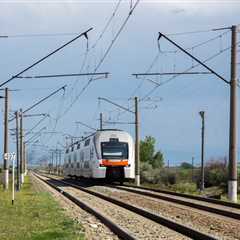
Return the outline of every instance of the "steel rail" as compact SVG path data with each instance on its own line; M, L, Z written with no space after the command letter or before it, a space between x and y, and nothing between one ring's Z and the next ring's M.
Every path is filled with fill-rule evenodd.
M137 238L132 235L128 230L124 229L115 223L103 214L98 211L90 206L79 199L75 197L71 194L63 190L54 184L53 183L41 178L38 174L34 173L33 174L33 175L50 186L56 190L64 196L70 200L78 206L89 213L93 215L97 218L103 223L114 233L121 239L132 240L137 240ZM51 178L47 177L55 181L60 181L52 178Z
M196 203L187 201L186 200L178 199L172 197L160 195L149 192L132 189L119 186L112 185L108 185L106 186L110 187L125 191L150 197L157 199L158 199L175 203L193 208L217 214L223 216L231 218L240 220L240 213L238 213L222 209L208 206L204 205L200 205Z
M67 186L69 186L87 193L100 198L107 201L117 205L123 208L138 214L159 224L177 232L181 234L196 240L200 240L204 239L211 240L217 240L214 236L203 233L197 230L192 228L176 222L162 216L155 214L143 209L134 206L105 195L85 188L78 185L61 180L53 178L48 176L49 179L59 182Z
M130 187L138 189L146 190L158 193L162 193L170 195L182 197L190 199L197 200L201 201L215 204L229 207L233 208L240 209L240 204L236 203L229 202L215 199L193 195L171 191L161 189L147 188L149 187L136 186L128 184L123 186Z

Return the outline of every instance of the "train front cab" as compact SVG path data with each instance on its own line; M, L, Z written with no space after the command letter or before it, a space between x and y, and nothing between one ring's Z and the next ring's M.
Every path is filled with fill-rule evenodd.
M96 170L100 178L105 178L109 181L117 181L122 182L127 179L134 179L134 153L133 149L134 149L132 138L127 133L121 132L114 137L100 136L97 146L98 145L99 161L99 166Z

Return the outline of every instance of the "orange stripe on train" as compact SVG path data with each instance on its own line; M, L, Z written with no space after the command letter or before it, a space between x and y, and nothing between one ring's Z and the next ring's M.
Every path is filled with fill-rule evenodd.
M102 160L102 161L101 165L104 166L127 166L128 164L128 160L119 160L121 161L117 160Z

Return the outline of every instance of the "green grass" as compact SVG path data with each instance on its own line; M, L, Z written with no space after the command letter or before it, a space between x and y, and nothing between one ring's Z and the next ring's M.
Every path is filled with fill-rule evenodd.
M0 192L0 240L46 240L50 239L67 240L79 240L84 239L83 230L81 226L69 218L65 216L63 211L58 204L48 192L36 192L31 183L29 177L26 177L26 182L20 192L16 194L16 197L14 206L11 205L11 191L4 192L1 185Z

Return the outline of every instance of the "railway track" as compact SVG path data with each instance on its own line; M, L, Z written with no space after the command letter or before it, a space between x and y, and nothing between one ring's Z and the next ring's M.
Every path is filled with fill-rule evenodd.
M231 218L235 220L240 220L240 204L233 203L214 199L209 199L205 197L196 196L187 194L173 192L171 191L154 189L129 185L125 185L121 186L117 185L107 184L105 186L141 195L150 197L152 198L166 201L193 208L226 217ZM78 184L77 181L67 179L66 181L74 184Z
M161 193L174 196L182 197L186 199L198 200L199 201L211 203L221 206L224 206L237 209L240 209L240 204L236 203L228 202L220 200L204 197L187 194L170 191L166 190L150 188L138 186L130 185L124 185L124 186L133 188L141 190L145 190L157 193Z
M142 195L161 200L167 201L178 204L197 209L227 217L231 218L235 220L237 219L240 220L240 209L238 204L230 203L231 202L212 201L208 199L199 197L191 196L194 198L191 198L188 194L186 199L186 194L178 194L178 192L175 196L172 191L170 194L166 191L152 191L152 189L141 188L139 187L126 186L106 185L109 187L117 189ZM193 200L189 202L189 199ZM208 203L208 205L205 204Z
M134 237L130 232L125 229L121 228L119 225L115 224L112 220L105 216L100 212L93 208L89 205L83 201L82 201L66 191L65 191L56 184L54 184L54 182L49 181L41 177L41 175L34 173L32 174L39 179L44 182L57 191L70 200L78 206L83 209L97 218L104 224L114 233L121 239L131 240L135 240L138 239ZM55 180L53 181L59 181L57 180L53 179Z
M88 189L72 183L47 176L48 180L44 180L41 176L34 174L43 181L44 181L48 184L53 187L81 207L82 207L93 214L97 217L101 219L104 223L107 223L109 228L122 239L139 239L132 234L120 227L120 230L118 224L114 224L109 218L108 221L104 220L104 217L99 215L99 211L97 214L92 210L90 206L85 207L87 205L79 202L80 200L68 192L64 190L60 186L70 187L81 191L90 195L98 198L102 200L102 201L106 201L117 206L132 212L133 213L159 224L159 227L163 226L182 235L192 239L218 239L213 236L202 232L185 225L176 222L167 218L138 207L132 205L114 198L110 197L98 192L94 191ZM182 236L178 238L183 239ZM121 232L122 236L118 233Z

